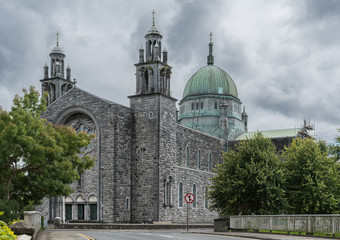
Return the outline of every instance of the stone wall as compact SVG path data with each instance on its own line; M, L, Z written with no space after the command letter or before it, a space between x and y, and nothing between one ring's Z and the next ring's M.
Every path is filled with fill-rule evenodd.
M133 111L133 132L132 136L133 142L131 152L132 159L131 160L131 169L132 173L131 178L131 200L133 204L131 206L131 221L137 223L158 221L159 199L159 140L160 96L159 94L152 94L148 95L142 95L130 96L130 106Z
M225 146L225 141L221 139L205 134L177 124L176 139L176 164L174 184L174 189L172 193L173 205L173 217L172 221L177 222L186 222L186 203L183 199L183 206L179 207L179 184L183 183L183 197L188 193L192 193L194 183L196 186L196 207L192 204L189 205L189 210L190 222L211 222L218 216L217 212L208 210L209 204L206 194L206 189L210 184L209 178L212 178L213 170L221 160L221 154ZM189 165L187 165L186 156L186 148L189 147ZM211 171L209 168L209 153L211 156ZM200 166L198 166L198 158L200 154Z
M42 116L55 124L63 124L70 120L70 124L82 119L76 115L86 116L93 121L95 128L94 150L92 152L96 159L94 168L86 172L82 179L83 183L83 188L75 187L75 193L71 195L73 207L73 214L72 219L77 219L77 209L75 209L77 204L83 204L87 206L89 197L94 196L98 199L97 204L97 220L101 220L101 211L103 211L103 220L110 222L130 220L130 211L126 207L126 203L130 196L130 170L131 128L131 109L99 98L78 88L73 88L68 92L50 105ZM61 202L60 198L53 202L49 201L49 209L58 209L48 216L52 219L63 214L60 208ZM85 220L89 220L89 209L85 209ZM72 187L79 186L75 182ZM103 201L103 208L102 210L100 204ZM77 202L77 197L82 202Z
M174 221L175 218L174 213L174 202L171 196L175 193L176 173L176 126L177 128L176 119L176 112L175 99L162 96L160 96L160 116L159 137L160 135L159 144L159 212L159 221Z

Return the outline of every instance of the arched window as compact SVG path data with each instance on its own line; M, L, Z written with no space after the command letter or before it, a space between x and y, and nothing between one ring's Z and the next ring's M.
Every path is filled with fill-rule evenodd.
M205 190L205 208L208 208L208 188L206 185Z
M196 184L193 184L193 194L195 198L195 199L193 203L193 208L196 208L197 197L196 190Z
M201 103L201 109L203 109L203 107L204 103L202 101Z
M168 206L169 206L170 200L169 202L170 197L170 193L169 195L170 189L170 183L168 182L166 182L165 195L165 205Z
M217 109L217 102L215 101L214 105L214 109Z
M209 171L213 170L212 169L211 155L210 151L208 157L209 158L208 161L209 161L208 166Z
M179 187L179 192L178 197L179 197L178 201L179 203L179 207L183 207L183 184L184 183L180 182Z
M194 110L194 103L192 103L192 105L191 109Z
M201 157L200 150L198 150L198 157L197 162L198 160L197 165L198 169L202 168L201 167Z
M189 167L189 147L186 147L186 166Z

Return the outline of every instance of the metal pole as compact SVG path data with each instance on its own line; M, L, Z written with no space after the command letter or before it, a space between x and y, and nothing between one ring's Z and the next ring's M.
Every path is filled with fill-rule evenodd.
M65 196L62 197L63 204L62 208L63 206L62 218L62 222L65 223Z
M103 205L104 207L103 200L103 174L104 168L102 165L100 168L100 173L101 189L101 201L100 205L101 211L101 215L102 229L103 227Z
M188 224L189 220L188 215L188 211L189 207L188 209L189 203L187 203L187 231L188 233L188 228L189 228Z

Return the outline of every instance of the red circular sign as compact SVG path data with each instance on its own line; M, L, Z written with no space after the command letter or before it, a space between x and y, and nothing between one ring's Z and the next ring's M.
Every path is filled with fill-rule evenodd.
M195 196L191 193L189 193L185 195L185 201L188 203L193 203L195 199Z

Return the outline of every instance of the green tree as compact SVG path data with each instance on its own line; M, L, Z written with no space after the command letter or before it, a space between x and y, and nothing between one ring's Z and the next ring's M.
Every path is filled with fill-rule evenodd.
M286 188L288 204L289 204L288 212L295 214L328 214L338 212L339 196L339 166L336 159L333 157L329 157L327 145L323 142L308 138L302 139L298 138L293 140L291 146L286 148L283 154L285 168Z
M279 214L285 206L284 190L282 185L284 181L283 172L279 158L276 153L276 149L271 140L265 138L258 131L253 138L240 142L236 150L231 150L223 154L223 162L216 170L215 176L211 179L212 183L209 193L210 198L212 202L211 208L218 211L223 215L252 214Z
M72 190L69 184L78 179L80 174L92 167L94 163L93 159L87 156L81 157L81 149L89 144L94 136L89 136L84 132L76 133L74 129L64 126L56 126L39 117L46 108L46 103L44 98L39 99L39 94L32 86L28 91L24 89L24 96L15 96L11 110L8 112L0 109L0 210L5 212L5 219L9 220L17 217L17 214L39 203L44 197L59 196L66 196L70 194Z

